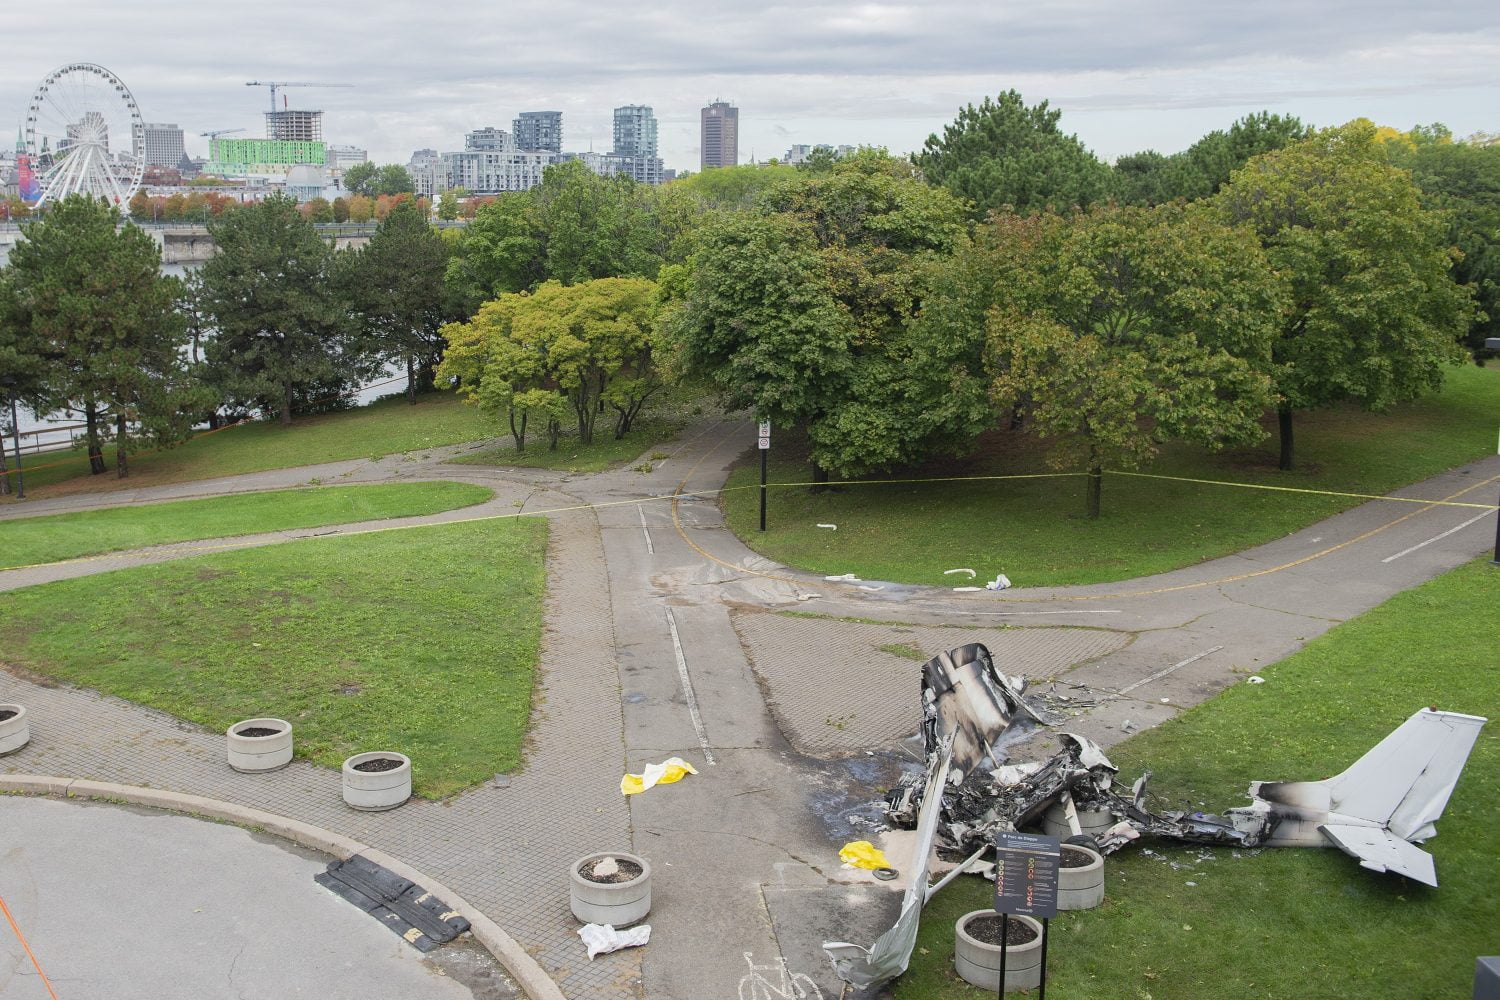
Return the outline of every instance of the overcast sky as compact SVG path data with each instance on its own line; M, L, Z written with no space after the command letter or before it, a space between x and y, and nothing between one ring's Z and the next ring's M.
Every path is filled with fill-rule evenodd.
M698 169L698 108L717 96L740 106L740 159L778 157L793 143L874 144L899 152L916 149L966 104L1014 87L1031 103L1046 99L1064 112L1062 124L1107 160L1145 147L1172 152L1245 114L1267 108L1325 126L1361 116L1405 128L1417 122L1445 121L1458 134L1500 129L1500 5L1481 3L1348 3L1337 0L1268 0L1230 5L1201 0L985 2L751 4L729 0L649 0L633 3L531 2L359 3L262 0L165 5L127 0L29 0L6 5L0 79L0 122L19 123L38 80L61 63L79 61L103 64L128 84L147 120L179 123L189 134L189 153L207 153L203 130L241 127L260 136L269 95L246 80L352 83L349 89L290 89L290 106L322 108L326 140L366 147L377 162L406 161L415 148L459 149L464 131L487 124L505 128L520 110L562 110L566 149L609 149L611 108L636 103L654 106L667 167Z

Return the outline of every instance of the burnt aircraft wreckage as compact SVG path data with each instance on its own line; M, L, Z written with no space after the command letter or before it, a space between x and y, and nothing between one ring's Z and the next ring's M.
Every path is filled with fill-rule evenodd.
M840 977L859 988L874 987L903 973L914 945L922 905L946 880L929 889L926 878L934 846L941 845L967 858L959 870L978 860L1000 832L1022 828L1054 804L1062 804L1076 835L1083 836L1076 819L1078 809L1108 814L1115 822L1092 837L1100 852L1109 853L1145 835L1187 843L1236 847L1337 846L1371 870L1395 872L1433 887L1437 884L1432 856L1414 845L1431 837L1486 718L1423 708L1342 773L1321 781L1253 782L1249 789L1251 804L1218 815L1186 811L1151 812L1146 806L1147 771L1124 795L1117 791L1116 769L1097 745L1080 736L1060 732L1061 752L1042 762L1006 765L999 744L1022 718L1051 723L1046 707L1026 699L1026 678L1002 674L983 645L970 644L939 655L923 665L921 691L927 768L889 792L886 815L895 826L917 829L910 879L897 922L868 949L845 941L823 945Z

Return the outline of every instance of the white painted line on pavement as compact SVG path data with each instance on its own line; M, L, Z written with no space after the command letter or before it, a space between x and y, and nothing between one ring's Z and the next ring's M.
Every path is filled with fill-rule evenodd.
M671 609L666 608L666 617L675 653L681 684L691 717L706 763L712 765L716 763L709 746L685 658L674 616Z
M654 555L654 546L645 517L643 506L636 506L640 519L641 525L648 553Z
M1441 540L1481 520L1494 512L1486 511L1452 528L1382 560L1383 564L1389 563L1418 550L1428 545Z
M1224 648L1220 645L1201 652L1152 674L1120 690L1118 694L1122 696L1150 682L1166 676L1176 670Z

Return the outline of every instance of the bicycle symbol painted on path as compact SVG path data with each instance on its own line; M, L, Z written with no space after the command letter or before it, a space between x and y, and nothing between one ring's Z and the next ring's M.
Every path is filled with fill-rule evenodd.
M740 981L737 1000L823 1000L823 994L810 977L803 973L788 973L785 957L778 956L773 964L756 966L752 952L745 952L744 957L750 970Z

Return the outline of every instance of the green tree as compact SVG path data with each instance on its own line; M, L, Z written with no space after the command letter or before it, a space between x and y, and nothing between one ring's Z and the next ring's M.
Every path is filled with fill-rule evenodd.
M691 283L669 320L686 370L706 377L733 407L749 407L781 427L804 425L812 444L813 481L825 481L829 470L849 475L906 462L972 438L975 424L942 401L952 381L952 351L910 320L918 313L933 264L950 253L965 231L963 207L949 192L922 183L910 165L874 150L841 161L826 173L801 173L768 189L754 214L727 215L705 229L691 263Z
M1306 137L1309 131L1297 117L1259 112L1235 121L1228 129L1211 131L1186 150L1168 157L1152 151L1121 157L1114 166L1114 189L1116 198L1125 204L1156 205L1180 198L1191 201L1211 196L1228 182L1232 174L1255 156L1278 149Z
M334 289L332 251L299 213L294 199L280 194L212 221L209 228L218 251L200 268L203 306L217 332L205 348L212 381L232 400L250 402L278 414L282 424L290 424L297 395L354 382L364 373L358 359L349 349L343 305Z
M348 221L349 217L349 208L347 199L340 197L336 197L333 201L331 205L334 223L343 223Z
M1389 164L1371 123L1357 122L1319 131L1308 139L1252 159L1214 199L1213 208L1225 222L1253 227L1278 273L1289 283L1291 301L1273 345L1272 371L1279 397L1280 468L1293 468L1293 415L1297 411L1350 401L1376 411L1440 388L1445 366L1463 360L1458 341L1476 314L1469 289L1456 285L1448 272L1453 259L1441 217L1422 208L1417 187L1407 173Z
M1446 225L1445 240L1461 252L1453 261L1451 274L1457 283L1473 287L1480 312L1473 318L1463 342L1476 357L1485 357L1485 339L1500 336L1500 146L1436 141L1414 143L1408 148L1388 149L1394 165L1410 171L1421 192L1424 205L1440 214ZM1429 133L1440 135L1447 130L1439 125L1425 127Z
M399 164L386 164L378 168L373 179L374 195L396 196L402 194L410 194L415 192L415 184L407 168Z
M310 221L316 224L335 222L335 214L333 206L327 199L318 196L307 203L307 207Z
M181 353L188 337L176 304L182 288L178 280L160 274L160 251L150 236L134 225L119 226L118 212L106 202L75 194L51 206L44 218L23 227L24 239L11 251L5 309L12 330L12 350L19 348L25 370L32 372L31 395L44 413L68 407L84 410L91 471L103 472L102 424L113 422L119 478L128 476L128 454L142 442L165 446L187 437L198 393ZM44 362L40 372L27 360Z
M460 205L459 201L461 189L450 189L440 194L437 211L438 219L445 221L452 221L458 219L460 214Z
M546 234L537 201L527 192L519 192L505 195L480 208L462 234L448 265L447 280L450 289L465 305L464 313L471 314L484 302L501 295L527 289L547 278L543 250Z
M492 412L507 408L518 449L523 448L528 418L538 414L547 415L555 447L557 405L547 394L566 400L576 419L580 443L591 443L598 415L606 404L616 412L615 438L623 437L648 400L664 385L655 363L657 286L646 279L604 278L567 286L549 280L530 293L509 293L484 304L471 322L442 328L450 344L438 371L439 376L452 381L469 400Z
M1058 124L1062 112L1050 109L1046 100L1029 108L1019 93L1011 89L995 99L986 98L979 107L969 105L961 109L955 121L944 128L943 136L931 135L915 159L930 182L943 186L972 205L978 218L1007 205L1022 212L1052 207L1062 210L1088 205L1109 196L1110 172L1075 136L1063 133Z
M439 330L446 319L444 276L448 258L447 246L415 203L405 200L390 210L365 248L342 255L342 274L347 296L361 329L361 352L382 362L403 362L407 370L409 402L415 404L417 391L431 391L435 368L445 346Z
M1257 440L1262 434L1258 419L1272 399L1267 364L1285 294L1251 232L1222 225L1203 213L1168 207L1152 211L1109 206L1070 217L997 215L982 252L989 262L978 298L992 300L986 324L995 403L1007 412L1023 409L1026 427L1049 442L1049 461L1057 468L1078 468L1087 473L1086 515L1094 519L1100 514L1103 470L1107 465L1135 467L1152 459L1163 442L1179 438L1214 447Z
M346 190L352 195L363 195L367 197L373 197L376 193L376 176L378 169L374 163L367 161L363 161L353 164L343 171L343 184Z

